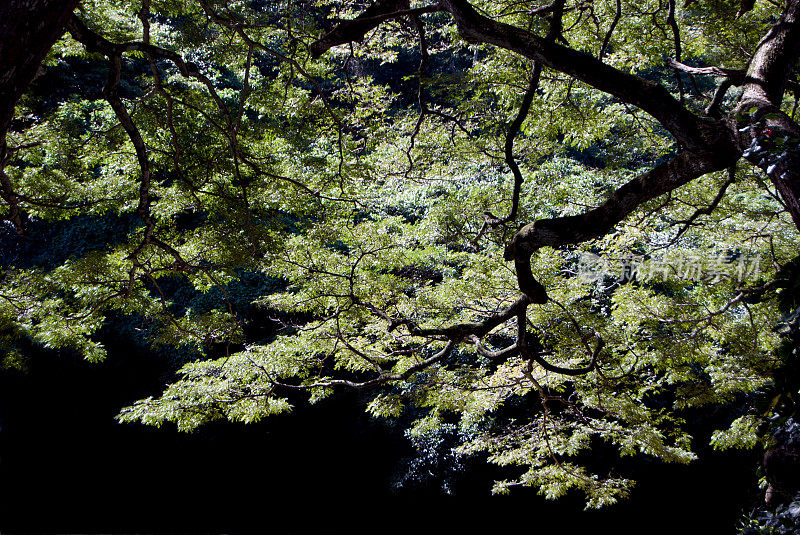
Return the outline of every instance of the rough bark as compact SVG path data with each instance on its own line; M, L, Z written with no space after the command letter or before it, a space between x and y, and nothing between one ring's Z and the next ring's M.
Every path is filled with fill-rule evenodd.
M796 226L800 229L800 143L791 140L800 138L800 127L780 109L788 78L800 58L800 0L789 0L783 15L762 40L752 58L746 72L743 92L739 105L731 116L730 121L738 135L739 148L747 160L764 170L772 181L791 215Z

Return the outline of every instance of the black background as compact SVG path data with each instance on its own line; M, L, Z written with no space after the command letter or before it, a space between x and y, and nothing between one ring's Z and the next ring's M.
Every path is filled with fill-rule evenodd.
M731 533L742 512L756 500L754 455L741 453L713 454L701 447L701 460L687 467L637 461L639 483L630 502L597 512L585 512L579 498L549 503L530 489L517 489L508 496L491 496L493 469L477 462L461 473L448 496L435 484L397 490L392 485L403 456L411 452L401 430L369 418L355 395L345 394L256 425L212 424L190 434L178 433L172 426L161 429L115 423L113 418L121 407L147 395L156 395L172 374L163 359L113 346L107 360L97 365L84 362L72 355L33 354L28 372L0 371L0 529L4 533L371 533L452 531L504 533L522 531L534 533Z

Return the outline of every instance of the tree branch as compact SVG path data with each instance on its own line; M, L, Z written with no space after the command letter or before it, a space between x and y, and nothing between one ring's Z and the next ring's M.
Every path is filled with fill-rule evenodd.
M389 382L406 380L415 373L424 369L447 357L458 344L454 341L449 341L442 350L427 359L421 361L401 373L381 374L374 378L362 382L339 379L333 379L305 385L292 385L278 382L271 379L269 380L276 386L290 390L306 391L317 388L346 387L357 390L369 389Z
M579 215L537 221L522 228L514 237L506 249L506 259L515 261L520 290L536 304L548 301L543 287L536 281L531 272L530 259L532 253L544 246L556 247L584 242L604 235L642 204L707 173L727 168L740 157L730 140L721 139L711 152L684 152L620 187L599 207Z
M196 79L205 85L220 112L225 119L227 125L232 128L234 123L229 111L224 103L215 90L213 82L198 69L197 65L186 61L177 53L147 43L136 41L117 43L112 42L87 27L74 13L67 21L66 26L72 37L83 44L89 51L100 52L108 57L119 56L127 52L137 51L168 60L176 66L183 76Z
M433 6L428 6L420 8L410 9L408 0L378 0L357 17L351 20L343 21L332 30L308 47L313 58L318 57L334 46L363 39L366 33L380 25L384 21L394 18L411 15L415 16L426 13L441 11L441 7Z
M728 77L735 81L735 85L738 85L744 81L745 71L740 69L731 69L714 66L706 67L694 67L681 63L679 59L667 58L666 62L668 66L686 73L698 75L710 75Z
M668 14L667 21L671 29L673 36L673 41L675 52L676 61L681 61L682 50L679 26L675 17L676 0L668 0ZM680 96L680 100L683 104L684 98L684 90L683 83L680 76L680 72L676 69L674 69L675 76Z
M600 59L537 36L522 29L480 15L467 0L441 0L441 4L452 14L463 38L470 42L492 44L541 62L544 66L564 73L597 89L612 95L627 103L640 108L655 118L686 148L700 148L707 144L707 128L700 119L674 99L664 87L605 64Z
M687 220L680 221L676 222L683 225L674 238L669 242L668 246L674 245L679 239L691 226L696 224L694 221L702 215L710 215L716 208L724 197L728 187L735 181L735 168L732 167L728 169L729 177L720 189L715 197L708 206L696 210Z
M498 326L516 316L527 307L531 301L523 295L509 307L479 322L463 323L441 328L421 328L409 320L396 320L389 326L392 330L400 325L406 325L411 335L428 337L439 336L456 341L460 341L476 336L481 338Z
M705 128L701 120L670 95L666 88L662 86L605 64L599 59L535 35L525 30L493 20L478 13L467 0L441 0L438 7L419 8L424 12L446 10L453 16L461 34L468 42L493 44L538 62L544 66L559 71L644 110L657 120L685 147L703 147L706 143ZM354 20L342 23L308 48L316 58L332 46L361 39L369 30L378 26L382 21L401 13L406 14L404 0L378 0Z
M512 195L512 205L509 213L506 217L501 219L497 218L490 213L486 213L487 219L474 241L475 243L485 231L487 226L495 226L504 224L514 220L517 216L521 189L524 179L514 156L513 151L514 141L529 113L535 95L539 87L542 70L542 63L534 60L532 71L526 92L522 100L517 116L510 125L505 139L504 148L505 161L514 176L514 185ZM565 0L556 0L551 5L553 12L548 33L546 39L552 41L562 36L563 27L562 20Z
M621 0L616 0L615 15L609 28L603 40L598 57L599 60L602 60L606 54L612 36L618 24L622 14L621 9Z

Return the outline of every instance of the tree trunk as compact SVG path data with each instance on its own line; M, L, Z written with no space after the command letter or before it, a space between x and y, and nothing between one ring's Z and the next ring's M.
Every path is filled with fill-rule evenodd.
M76 7L78 0L12 0L0 2L0 133L5 133L13 116L15 105L34 77L42 61L55 42L63 33L67 17Z
M744 88L740 103L733 115L733 123L738 133L738 142L745 158L766 172L780 195L796 226L800 230L800 141L800 127L780 109L787 80L800 56L800 0L789 0L784 14L760 43L747 69Z
M15 106L34 78L45 56L59 37L63 34L67 18L77 5L79 0L5 0L0 3L0 196L9 207L8 217L16 227L18 232L22 234L22 223L17 197L10 179L3 171L8 155L6 135L14 115Z

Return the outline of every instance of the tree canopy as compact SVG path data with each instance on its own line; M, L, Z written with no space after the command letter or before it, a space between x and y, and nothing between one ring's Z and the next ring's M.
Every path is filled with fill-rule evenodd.
M726 405L732 417L711 439L716 447L755 446L769 417L794 415L798 385L781 372L796 359L800 167L796 69L800 52L800 2L695 0L567 0L515 2L507 0L259 0L11 1L0 7L0 180L7 255L0 268L0 326L6 366L22 366L21 343L77 351L92 361L106 356L99 332L115 317L134 322L134 336L184 363L163 394L121 409L119 420L191 430L211 420L252 422L347 388L368 392L370 414L405 421L412 441L447 432L457 437L456 455L482 454L497 465L515 467L516 478L496 482L498 493L519 485L536 486L550 499L581 490L592 508L627 496L633 481L592 459L593 450L687 464L696 457L685 419L689 411Z

